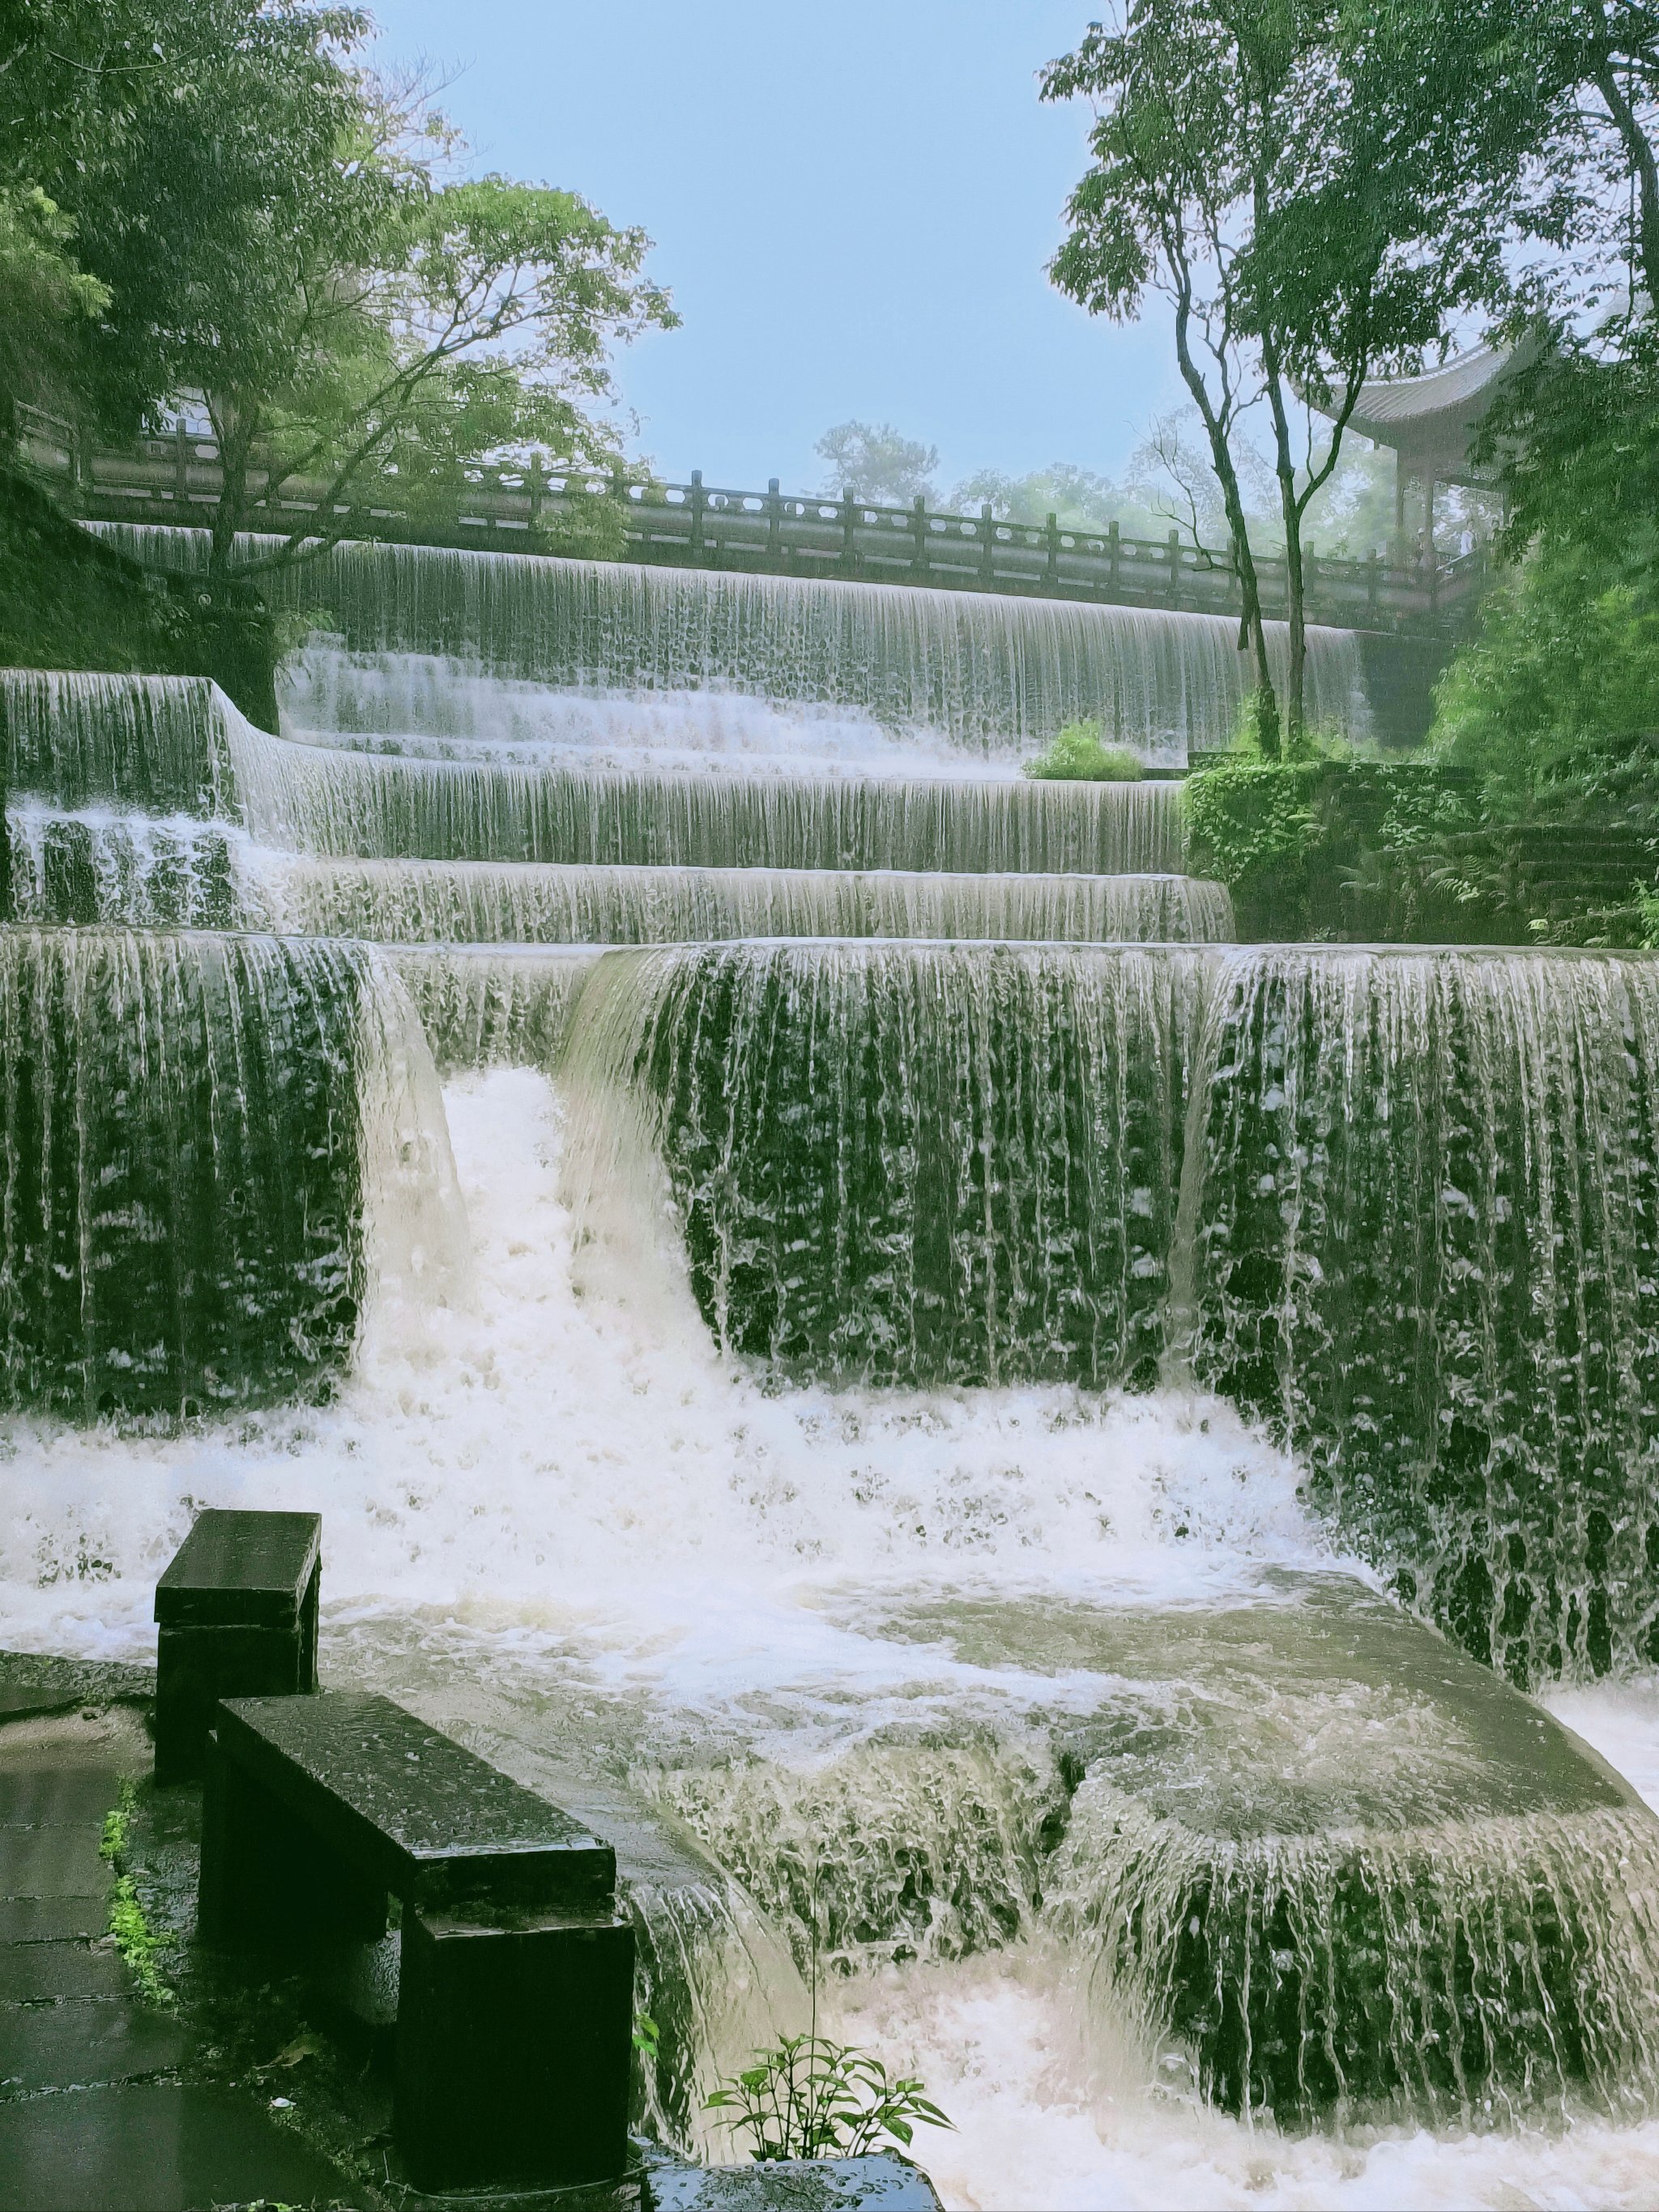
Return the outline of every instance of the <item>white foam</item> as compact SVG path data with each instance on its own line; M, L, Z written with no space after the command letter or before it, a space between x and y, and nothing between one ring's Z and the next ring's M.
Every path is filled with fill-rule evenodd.
M1218 1402L1171 1395L1093 1401L1070 1389L774 1395L720 1364L681 1285L665 1279L642 1307L584 1296L572 1273L571 1221L558 1188L561 1113L544 1078L511 1069L452 1085L446 1100L472 1240L476 1285L471 1306L434 1313L421 1346L371 1330L357 1373L328 1409L283 1411L167 1439L15 1420L8 1425L13 1512L0 1547L9 1634L76 1649L141 1648L151 1577L203 1504L319 1506L326 1513L331 1597L395 1610L485 1601L521 1608L526 1620L581 1618L623 1641L675 1642L678 1695L734 1694L833 1646L846 1663L852 1646L811 1602L819 1587L896 1577L1111 1590L1119 1601L1224 1593L1265 1564L1311 1564L1323 1549L1295 1501L1295 1470Z
M283 669L281 702L283 734L321 744L428 757L618 770L738 769L790 775L844 774L1006 780L1019 774L1019 756L1034 749L1012 737L987 754L966 750L946 732L921 727L886 728L858 706L774 701L716 684L695 690L574 690L493 674L480 666L431 653L352 653L317 635Z
M1216 1402L1170 1394L1090 1405L1068 1391L772 1395L720 1366L672 1278L632 1308L578 1294L558 1172L562 1117L544 1078L513 1069L453 1085L445 1096L474 1258L471 1304L437 1310L422 1341L372 1332L361 1370L330 1408L270 1414L168 1440L13 1420L3 1431L9 1511L0 1543L4 1642L101 1655L147 1650L152 1579L202 1504L321 1508L325 1516L325 1667L392 1686L446 1723L468 1697L495 1729L532 1733L554 1703L560 1741L737 1741L810 1762L896 1715L1066 1702L1067 1680L964 1667L933 1646L890 1644L848 1625L847 1591L974 1586L1169 1603L1244 1595L1262 1566L1331 1564L1295 1498L1296 1470ZM1162 2087L1157 2057L1132 2043L1088 2061L1054 1960L1023 1947L957 1964L894 1969L830 1990L823 2023L920 2072L960 2130L917 2141L948 2206L1081 2212L1094 2207L1643 2206L1659 2192L1659 2124L1455 2138L1407 2130L1289 2138L1233 2121ZM1659 1800L1659 1685L1560 1692L1553 1707Z

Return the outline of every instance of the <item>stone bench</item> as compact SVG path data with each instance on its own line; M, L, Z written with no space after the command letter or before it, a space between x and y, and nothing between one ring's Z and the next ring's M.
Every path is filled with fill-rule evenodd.
M157 1583L155 1599L158 1644L155 1725L155 1778L168 1784L198 1778L215 1706L221 1697L310 1692L316 1689L321 1522L317 1513L207 1510L199 1514L190 1534Z
M401 1960L395 2033L393 2134L410 2179L422 2191L484 2186L554 2187L612 2179L624 2168L631 2050L634 1929L615 1912L615 1852L562 1812L382 1696L326 1691L313 1696L225 1700L209 1741L201 1868L199 1931L209 1944L294 1951L377 1939L386 1932L388 1892L402 1903Z

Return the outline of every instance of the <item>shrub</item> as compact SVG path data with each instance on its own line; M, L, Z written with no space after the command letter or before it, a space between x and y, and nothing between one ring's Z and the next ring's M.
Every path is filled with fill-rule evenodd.
M1127 748L1103 744L1102 726L1097 720L1084 720L1064 725L1044 750L1024 764L1024 775L1032 779L1107 781L1139 781L1145 769L1138 756Z
M909 2148L916 2124L951 2129L954 2124L923 2094L923 2082L914 2077L890 2077L881 2062L860 2049L811 2034L784 2039L776 2047L755 2053L758 2063L728 2079L706 2100L706 2108L732 2112L725 2126L751 2137L751 2155L757 2160L856 2157L889 2141Z

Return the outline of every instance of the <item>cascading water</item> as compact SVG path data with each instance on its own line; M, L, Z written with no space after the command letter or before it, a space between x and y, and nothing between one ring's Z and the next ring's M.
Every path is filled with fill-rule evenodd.
M0 934L0 1137L5 1164L0 1388L5 1400L77 1413L179 1413L314 1391L345 1364L356 1340L364 1285L359 1235L363 1188L358 1110L368 962L362 950L252 939L15 931Z
M446 724L437 734L475 734L466 687L481 678L620 695L729 691L776 702L856 710L884 730L942 735L966 754L995 757L1030 750L1079 716L1098 720L1112 738L1181 760L1188 747L1229 743L1246 683L1236 622L1222 617L1082 605L1057 600L350 543L273 576L272 586L296 612L324 611L350 656L441 655L454 663L441 684L382 678L373 660L301 679L329 728L399 734L389 723ZM1357 642L1352 632L1310 631L1310 714L1314 721L1364 736L1369 723ZM207 557L204 533L111 524L104 532L149 562L191 569ZM516 725L547 725L520 693L509 704ZM1284 625L1269 624L1270 654L1284 661Z
M1172 1362L1268 1423L1307 1459L1312 1492L1338 1527L1473 1650L1524 1680L1652 1659L1659 1544L1653 1179L1659 1171L1659 963L1641 957L1347 951L849 946L675 948L611 960L584 1000L568 1064L592 1098L598 1148L623 1097L647 1100L702 1312L723 1346L792 1378L919 1386L1057 1380L1093 1388L1148 1381Z
M180 814L161 817L93 807L74 811L27 799L7 811L14 915L19 921L223 929L272 928L279 919L265 862L245 832L228 823Z
M532 943L616 945L799 937L1194 942L1225 941L1234 934L1231 900L1222 885L1179 875L958 875L895 871L559 867L505 864L334 860L290 864L281 872L279 895L289 926L309 933L420 944Z
M1569 1713L1659 1791L1659 1705L1633 1673L1650 1657L1655 973L1644 957L1231 947L1222 895L1182 879L1177 787L1041 785L1006 772L1054 714L1152 698L1137 743L1194 735L1207 646L1182 617L1096 622L1092 609L346 548L295 587L330 616L285 689L286 737L253 731L204 684L36 676L2 681L19 921L3 933L0 1294L10 1302L0 1567L10 1641L106 1652L143 1647L152 1578L203 1503L324 1508L329 1677L388 1689L615 1834L643 1946L641 2001L665 2027L644 2116L718 2151L698 2106L714 2073L805 2017L815 1966L821 2021L923 2072L962 2131L917 2143L952 2204L1399 2201L1435 2175L1462 2202L1565 2172L1587 2201L1641 2200L1659 2160L1659 1829L1627 1787L1537 1708L1401 1610L1384 1583L1518 1680L1577 1677Z
M938 870L962 872L1169 872L1182 866L1179 787L1161 781L1066 787L1043 782L686 775L396 758L310 746L257 732L236 718L228 742L251 832L264 843L322 854L607 866Z

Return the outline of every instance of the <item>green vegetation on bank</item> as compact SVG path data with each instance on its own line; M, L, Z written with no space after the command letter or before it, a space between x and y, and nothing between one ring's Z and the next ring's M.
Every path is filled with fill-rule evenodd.
M66 517L47 494L17 471L0 471L0 665L56 669L215 676L248 716L264 727L276 728L273 674L276 635L258 597L236 584L168 577L146 571Z
M1104 781L1130 781L1141 780L1145 770L1139 757L1128 748L1104 744L1101 723L1092 719L1065 724L1044 750L1022 764L1024 776L1036 780Z

